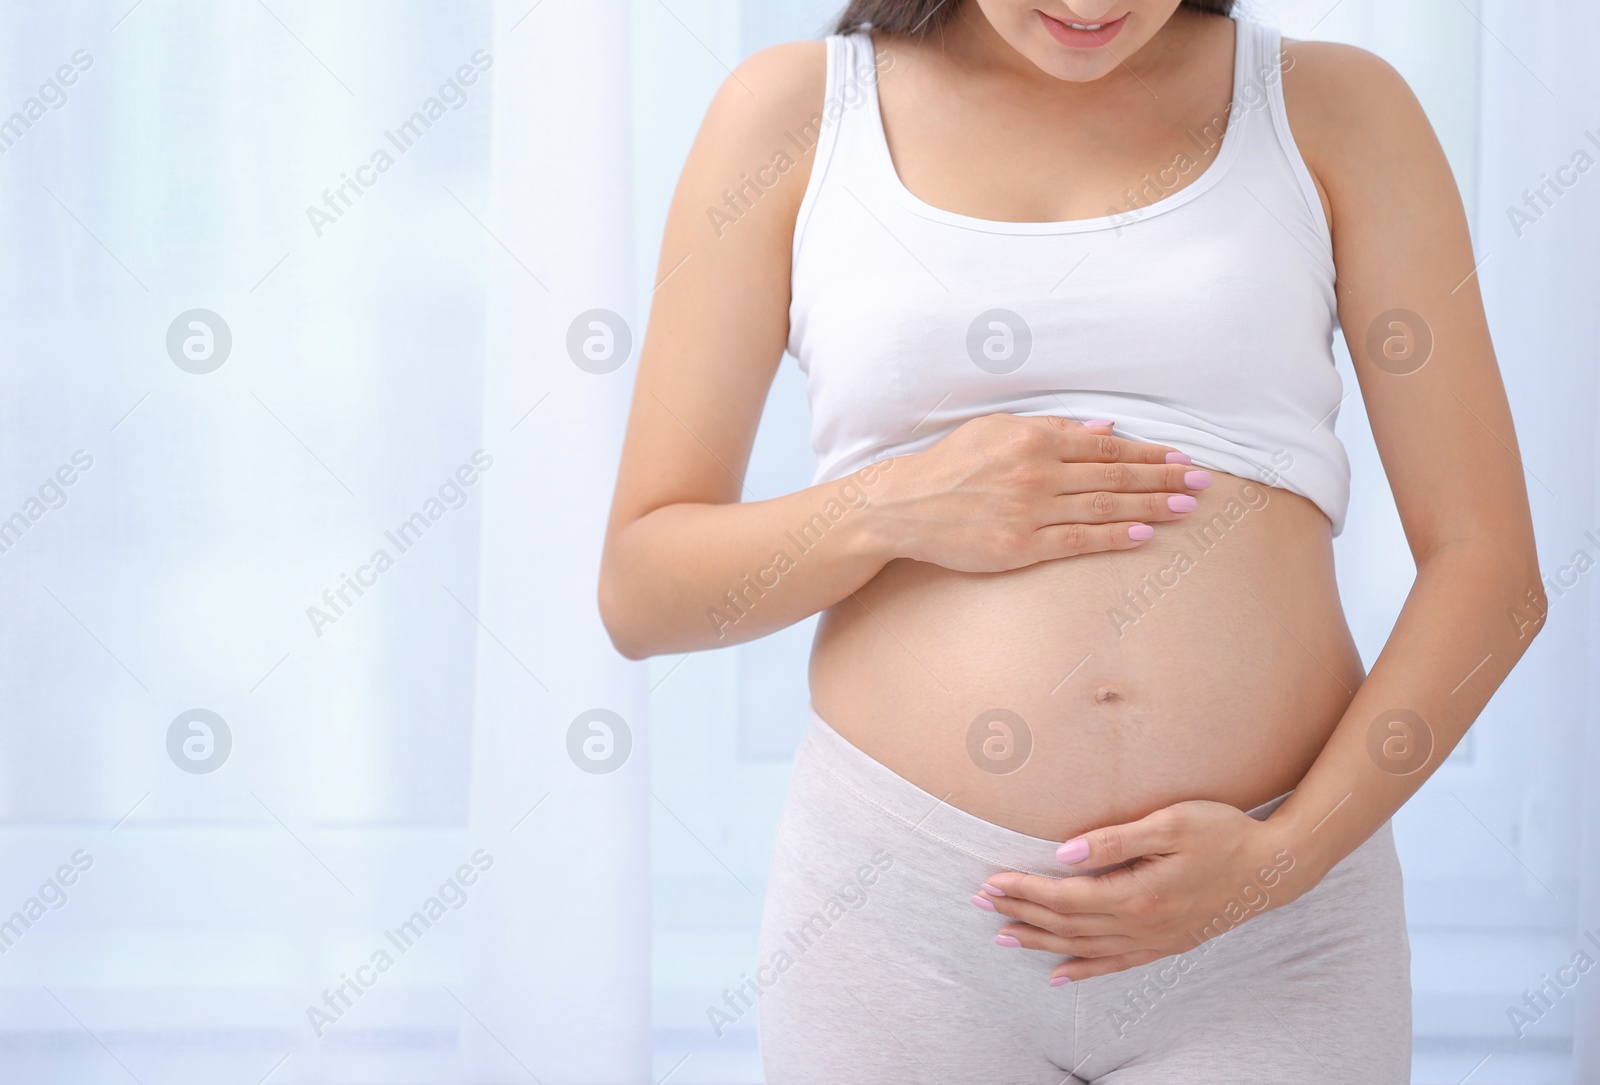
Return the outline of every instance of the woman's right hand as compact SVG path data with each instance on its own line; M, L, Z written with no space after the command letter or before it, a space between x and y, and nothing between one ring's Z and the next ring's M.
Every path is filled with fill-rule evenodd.
M1137 547L1154 534L1151 524L1179 519L1197 506L1193 494L1211 485L1211 473L1190 467L1188 457L1170 447L1112 437L1110 425L1089 426L1063 417L993 414L968 421L926 451L897 458L882 480L891 483L871 497L878 523L895 555L966 572L1002 572L1048 560Z

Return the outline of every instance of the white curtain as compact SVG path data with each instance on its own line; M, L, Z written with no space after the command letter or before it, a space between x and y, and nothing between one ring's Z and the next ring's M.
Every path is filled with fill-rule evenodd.
M506 434L510 464L488 486L483 549L473 829L488 839L504 832L516 865L478 930L471 960L486 1018L498 1039L539 1056L538 1075L555 1081L645 1081L650 1070L648 784L644 671L613 653L595 612L598 562L639 335L634 307L629 6L621 0L530 7L524 0L499 0L495 17L501 42L492 198L488 367L483 413L485 426ZM487 1027L479 1038L481 1080L503 1080L504 1062ZM506 633L531 649L525 665L497 647Z
M642 671L609 652L592 600L598 552L636 346L627 3L318 4L294 0L0 6L0 208L6 346L0 432L0 1080L98 1082L637 1082L650 1074L646 725ZM579 316L608 309L635 330L614 367Z

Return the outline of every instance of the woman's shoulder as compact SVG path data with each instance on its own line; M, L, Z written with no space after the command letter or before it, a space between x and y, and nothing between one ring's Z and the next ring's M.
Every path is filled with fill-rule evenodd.
M798 115L809 116L820 109L825 89L827 58L826 43L820 39L773 44L750 55L733 68L717 92L707 116L716 115L734 127L753 124L761 128L773 122L788 122Z
M1420 106L1407 83L1392 65L1367 49L1336 42L1283 39L1281 49L1285 103L1295 127L1334 136L1346 134L1377 136L1374 126L1386 128L1404 124L1421 116Z
M718 240L735 236L743 242L716 246L719 260L762 261L774 254L789 255L788 243L809 178L813 154L795 154L792 133L805 130L823 110L827 64L826 49L822 41L801 41L772 46L752 54L730 71L712 97L683 164L667 223L668 241L677 253L700 245L700 231L708 228ZM758 264L745 262L736 274L755 275ZM696 264L711 266L706 258Z
M703 157L721 161L736 169L748 169L771 158L774 148L785 146L784 134L805 126L823 108L828 54L823 40L790 42L766 47L752 54L735 66L713 96L696 139L696 149Z
M1337 42L1283 38L1281 44L1286 85L1291 80L1326 92L1347 95L1392 94L1406 85L1392 65L1374 53L1356 46Z
M1282 83L1285 112L1300 154L1319 186L1336 205L1340 190L1355 187L1349 183L1373 172L1382 162L1393 164L1436 149L1437 139L1419 101L1400 73L1386 60L1367 50L1339 42L1282 40Z

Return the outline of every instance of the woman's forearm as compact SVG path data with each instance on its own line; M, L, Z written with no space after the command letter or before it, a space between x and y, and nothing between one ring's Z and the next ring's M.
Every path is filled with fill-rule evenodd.
M636 514L619 498L602 566L599 598L602 618L617 649L630 658L718 647L750 640L810 616L851 595L892 559L906 558L971 573L1002 572L1045 561L1138 546L1154 534L1151 523L1178 520L1196 506L1187 494L1210 486L1212 476L1169 447L1111 437L1109 421L1086 424L1055 416L1018 417L994 414L967 421L926 451L878 461L844 478L777 499L745 503L675 500Z
M1268 819L1284 829L1285 843L1312 884L1369 837L1413 795L1455 747L1542 626L1546 603L1530 542L1526 557L1490 543L1445 545L1419 563L1417 578L1387 644L1321 753L1290 798Z
M617 650L631 658L720 647L755 639L824 610L866 584L894 555L872 512L873 501L883 490L896 460L874 463L852 475L775 499L729 504L674 503L651 512L618 531L606 553L600 583L600 611Z

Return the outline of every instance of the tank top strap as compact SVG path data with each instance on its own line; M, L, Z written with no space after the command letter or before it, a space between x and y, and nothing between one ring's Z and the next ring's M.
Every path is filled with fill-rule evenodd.
M1251 62L1244 84L1235 94L1241 96L1248 113L1259 114L1260 141L1271 145L1277 168L1287 171L1304 204L1305 218L1315 236L1310 250L1329 275L1334 275L1331 234L1315 182L1290 128L1283 88L1283 77L1286 70L1282 50L1282 35L1278 28L1264 24L1250 23L1253 40Z
M807 133L814 133L815 144L809 182L797 214L793 253L796 257L818 197L825 187L836 189L843 186L857 193L876 192L883 179L878 175L887 162L887 147L881 148L882 132L877 99L878 72L870 33L865 30L826 36L826 68L824 100Z
M1238 40L1235 56L1235 69L1233 83L1233 97L1236 102L1249 102L1252 86L1259 91L1264 54L1263 32L1268 28L1247 18L1239 17L1235 21Z
M1248 19L1236 19L1237 40L1229 121L1229 125L1249 129L1258 127L1258 115L1267 113L1270 100L1270 90L1278 81L1278 38L1274 29Z
M852 154L863 157L870 164L877 144L883 141L883 130L878 95L879 70L870 32L861 30L829 39L838 41L837 54L830 54L830 59L837 62L829 71L829 93L823 104L823 124L834 124L839 129L841 142L849 147Z

